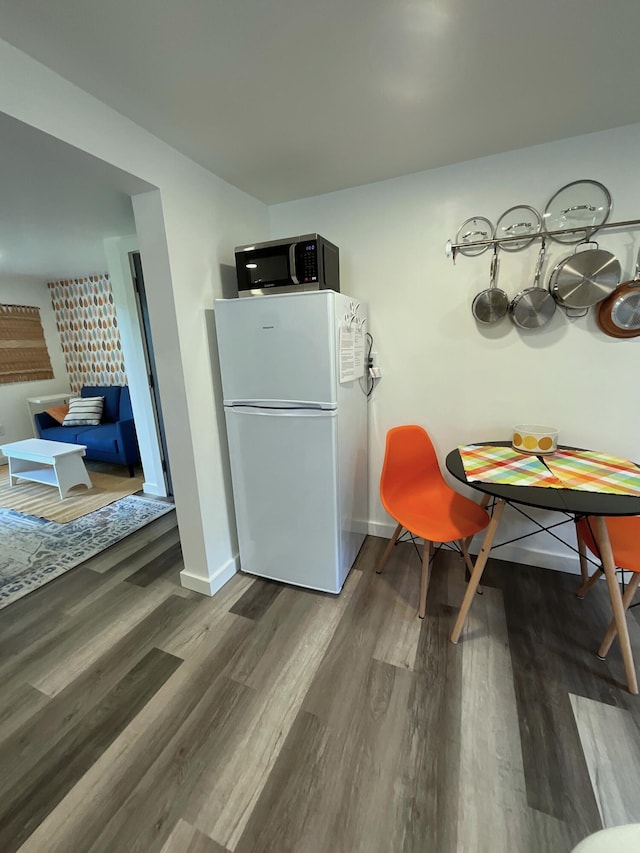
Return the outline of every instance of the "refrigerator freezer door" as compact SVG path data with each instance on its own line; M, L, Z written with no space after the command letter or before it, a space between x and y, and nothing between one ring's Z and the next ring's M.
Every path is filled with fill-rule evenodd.
M336 404L336 379L334 295L330 290L310 293L278 295L215 301L215 317L225 406L255 400L270 406L290 402L332 409Z
M311 410L289 410L278 412L248 407L226 407L225 412L227 425L240 554L241 568L245 572L304 587L338 593L344 580L339 569L336 415L333 411Z

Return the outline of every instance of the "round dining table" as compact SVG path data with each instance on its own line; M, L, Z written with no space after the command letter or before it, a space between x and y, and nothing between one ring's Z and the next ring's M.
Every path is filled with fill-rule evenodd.
M624 607L616 573L616 567L605 519L612 516L640 516L640 496L634 496L526 485L507 485L467 480L459 449L454 449L447 455L445 465L450 474L462 483L482 493L481 505L487 506L492 497L495 501L490 522L486 530L481 549L475 560L474 567L451 637L453 644L458 642L488 559L504 508L508 504L517 504L562 513L573 518L575 522L588 517L593 519L593 533L600 555L622 653L629 692L638 695L638 685ZM579 534L577 540L583 586L588 585L588 563L584 544ZM479 442L486 445L510 447L510 441Z

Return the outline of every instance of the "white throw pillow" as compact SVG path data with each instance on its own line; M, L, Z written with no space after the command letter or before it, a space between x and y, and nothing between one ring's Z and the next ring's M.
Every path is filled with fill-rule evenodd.
M69 399L69 411L63 422L62 426L82 426L87 425L96 426L100 424L102 415L104 401L104 397L77 397Z

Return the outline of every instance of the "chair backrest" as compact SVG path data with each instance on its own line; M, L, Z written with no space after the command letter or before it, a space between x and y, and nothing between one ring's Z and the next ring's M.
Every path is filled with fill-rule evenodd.
M393 428L387 433L385 455L380 483L380 492L383 505L393 515L393 507L397 500L402 498L429 480L436 486L444 483L433 445L425 429L417 425L406 425Z
M588 549L596 558L600 559L599 550L597 546L590 521L586 518L582 518L577 523L577 528L580 535Z

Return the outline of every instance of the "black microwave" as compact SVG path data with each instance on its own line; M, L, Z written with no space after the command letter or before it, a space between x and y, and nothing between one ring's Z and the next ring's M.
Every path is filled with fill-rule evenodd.
M330 289L340 292L339 257L339 248L318 234L310 234L283 239L235 247L235 255L239 297L260 295Z

